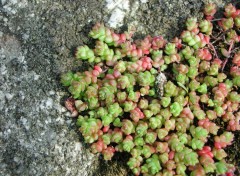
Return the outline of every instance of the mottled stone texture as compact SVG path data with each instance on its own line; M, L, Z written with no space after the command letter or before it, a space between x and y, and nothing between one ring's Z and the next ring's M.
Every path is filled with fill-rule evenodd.
M66 90L59 84L59 75L68 70L83 69L81 63L73 62L73 51L76 46L83 44L92 44L88 37L88 33L94 23L99 21L108 23L115 6L112 10L106 10L107 3L101 0L0 0L0 7L0 175L8 176L13 175L65 175L98 176L127 175L126 156L116 156L112 162L105 162L96 155L91 154L88 147L83 141L75 125L75 121L71 119L62 104ZM197 0L137 0L133 1L123 0L119 3L130 3L125 11L124 26L119 26L123 31L128 26L136 26L137 36L141 37L146 34L157 35L161 34L169 39L179 34L183 28L185 19L191 15L201 17L200 13L205 1ZM224 4L223 0L215 1L221 8ZM118 0L113 0L113 4Z

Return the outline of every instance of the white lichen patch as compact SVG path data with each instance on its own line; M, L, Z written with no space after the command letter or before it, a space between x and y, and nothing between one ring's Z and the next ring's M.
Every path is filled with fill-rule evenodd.
M131 10L129 15L132 17L134 16L139 8L139 2L138 1L134 1L136 2L132 3Z
M5 93L6 99L9 101L13 99L14 95L15 94L7 93L9 92Z
M113 9L118 8L124 10L128 10L129 8L129 0L106 0L106 8L110 11L115 10Z
M147 0L140 0L141 3L147 3L149 1Z
M54 103L52 98L47 98L46 100L42 100L40 106L39 106L41 110L46 109L52 109L53 107L53 105Z
M29 130L31 126L30 127L30 123L26 118L22 117L21 117L20 121L27 131L28 130Z
M40 75L39 75L34 72L33 71L33 76L35 81L39 79L40 77Z
M130 7L130 1L128 0L106 0L105 10L110 14L110 16L107 23L110 27L115 28L119 27L123 25L124 19L126 16L131 18L134 17L139 8L139 4L143 4L148 2L148 0L141 0L132 2ZM131 22L133 23L127 25L133 26L137 25L136 22Z
M28 1L26 0L2 0L3 9L9 13L10 14L16 14L18 9L24 8L28 5ZM17 5L17 9L16 7Z
M121 26L124 18L125 14L122 10L118 9L115 9L112 13L112 14L108 22L109 26L115 28L118 26Z
M5 101L5 95L3 91L0 91L0 109L1 111L4 107Z
M108 25L113 28L115 28L123 25L123 22L124 18L129 11L130 7L130 5L129 0L106 0L106 6L105 6L107 10L111 15L108 21Z

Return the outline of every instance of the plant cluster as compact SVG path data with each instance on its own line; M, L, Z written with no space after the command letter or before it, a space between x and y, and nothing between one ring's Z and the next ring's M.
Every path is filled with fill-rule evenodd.
M95 48L91 49L86 45L76 48L76 59L86 61L93 65L88 71L62 74L61 80L62 84L67 87L72 96L66 100L65 105L74 117L78 116L77 125L86 142L91 144L91 148L94 153L101 153L105 160L110 160L116 152L127 152L131 154L127 164L135 175L150 175L163 176L180 175L203 176L208 173L225 174L229 176L233 175L235 167L225 161L227 155L224 149L233 143L234 137L233 131L240 130L240 113L239 109L240 99L239 87L240 83L240 51L238 47L240 39L240 10L230 4L225 7L224 17L220 19L213 19L217 7L213 4L208 4L204 9L205 18L200 21L192 17L186 20L186 30L182 32L180 38L175 38L169 43L160 36L153 37L147 36L142 40L132 41L133 30L119 34L99 23L95 25L89 34L96 42Z

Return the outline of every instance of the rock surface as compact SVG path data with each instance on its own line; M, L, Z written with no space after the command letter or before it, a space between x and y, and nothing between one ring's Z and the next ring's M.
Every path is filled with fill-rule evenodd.
M75 125L75 121L71 119L62 104L66 90L59 84L59 75L69 70L81 69L82 65L73 61L73 51L75 47L84 44L90 44L88 33L95 22L103 22L112 27L117 27L123 30L130 26L135 26L139 37L147 34L154 35L162 35L169 39L179 35L184 26L184 22L188 16L201 16L200 12L206 0L108 0L73 0L69 1L49 0L0 0L0 130L0 175L8 176L13 175L77 175L88 176L103 175L107 176L118 175L127 175L127 168L120 157L115 157L114 161L104 162L96 155L91 154L87 146L83 141ZM223 7L225 0L215 0L219 7Z

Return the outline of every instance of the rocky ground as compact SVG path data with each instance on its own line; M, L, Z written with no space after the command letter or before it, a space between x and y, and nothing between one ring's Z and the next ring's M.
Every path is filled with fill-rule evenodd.
M88 33L95 22L103 22L111 27L123 30L130 26L136 26L138 38L146 34L155 35L162 35L169 39L180 34L184 26L185 19L190 16L202 16L200 12L206 0L91 0L0 0L0 175L8 176L13 175L67 175L98 176L128 175L125 165L121 156L117 156L113 162L103 162L98 156L91 153L78 132L74 122L69 116L62 104L66 90L59 84L59 75L67 70L80 69L83 65L73 62L73 51L75 47L84 44L90 44ZM215 0L219 7L223 7L225 0Z

